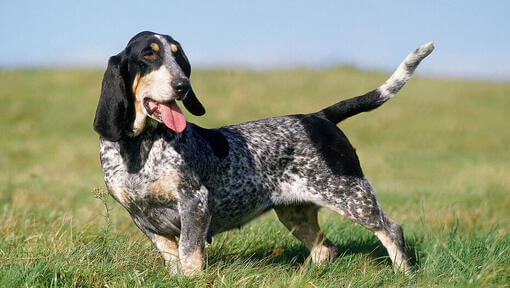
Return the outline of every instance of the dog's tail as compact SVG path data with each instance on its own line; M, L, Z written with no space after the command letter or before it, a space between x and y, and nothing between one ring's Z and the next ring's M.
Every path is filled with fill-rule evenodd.
M406 83L411 77L416 68L421 61L433 51L434 47L433 42L430 42L420 47L408 55L388 80L378 88L363 95L345 100L341 101L318 112L314 115L327 119L335 124L340 122L347 118L362 112L366 112L374 109L378 107L394 96Z

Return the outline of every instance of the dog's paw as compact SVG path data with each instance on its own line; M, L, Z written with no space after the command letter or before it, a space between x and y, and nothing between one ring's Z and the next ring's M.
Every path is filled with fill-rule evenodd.
M330 243L324 243L322 244L317 246L313 248L312 249L310 253L311 254L312 262L317 264L319 263L328 261L331 262L337 257L338 253L336 246Z

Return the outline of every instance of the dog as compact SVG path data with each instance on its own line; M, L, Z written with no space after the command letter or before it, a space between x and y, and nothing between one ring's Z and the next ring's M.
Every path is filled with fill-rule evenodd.
M101 163L107 188L112 197L127 210L138 228L145 233L162 255L171 274L179 273L187 275L205 269L205 243L218 233L239 227L270 209L274 209L278 218L309 250L314 263L333 260L337 255L337 247L324 236L318 225L317 216L319 207L325 207L373 231L387 250L396 270L411 272L401 226L385 214L377 202L374 189L364 175L353 147L337 125L341 121L356 114L374 109L393 97L409 79L419 63L435 49L432 42L425 44L407 56L394 73L383 85L364 95L345 100L314 113L275 117L207 130L187 121L176 102L180 101L189 112L195 115L203 115L205 110L193 91L190 82L191 66L180 44L169 36L146 31L134 36L123 51L109 59L104 78L93 125L99 135Z

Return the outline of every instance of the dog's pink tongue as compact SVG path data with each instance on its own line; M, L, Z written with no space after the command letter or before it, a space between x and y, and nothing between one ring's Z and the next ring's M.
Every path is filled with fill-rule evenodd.
M170 129L180 134L186 127L186 121L185 117L182 112L177 105L175 101L173 101L168 105L159 103L158 109L161 114L161 118L166 126Z

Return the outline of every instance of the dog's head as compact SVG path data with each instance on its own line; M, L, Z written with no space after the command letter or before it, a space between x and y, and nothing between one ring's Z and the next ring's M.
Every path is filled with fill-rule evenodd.
M181 111L177 105L175 100L181 100L188 111L197 116L205 114L205 110L194 94L190 84L191 66L179 43L169 36L146 31L138 34L133 37L122 52L110 58L103 79L101 93L94 121L94 129L103 137L111 141L117 141L124 137L139 135L144 129L147 124L147 117L163 124L178 134L186 128L186 121Z

